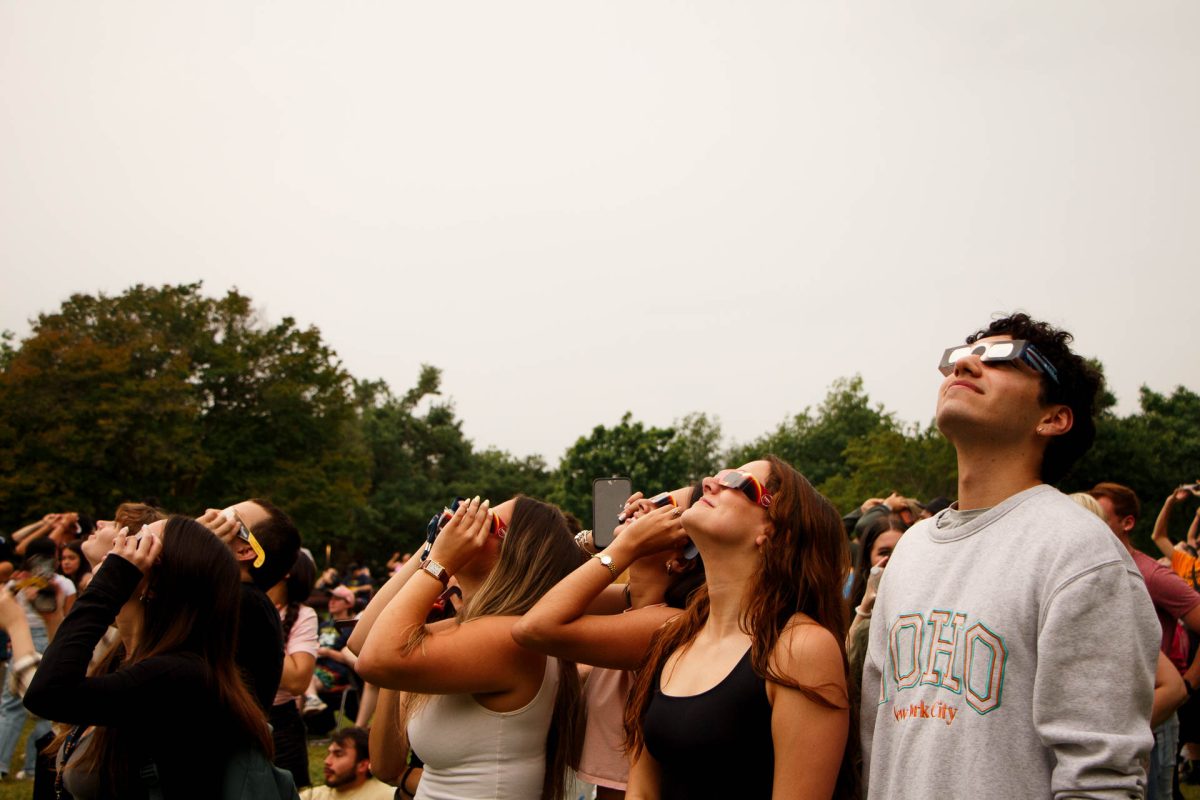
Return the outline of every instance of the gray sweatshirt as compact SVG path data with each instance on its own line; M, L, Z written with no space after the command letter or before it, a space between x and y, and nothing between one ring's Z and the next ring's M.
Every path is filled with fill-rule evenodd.
M1146 588L1127 551L1101 521L1050 486L1040 484L955 527L944 527L948 512L914 526L902 538L886 568L873 612L862 685L861 724L865 779L869 798L1141 798L1146 784L1143 765L1154 745L1149 723L1160 631Z

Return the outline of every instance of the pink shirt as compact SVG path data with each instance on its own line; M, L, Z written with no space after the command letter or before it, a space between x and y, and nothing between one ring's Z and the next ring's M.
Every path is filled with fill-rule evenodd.
M1175 622L1200 605L1200 595L1171 570L1140 551L1134 550L1132 554L1134 561L1142 575L1159 619L1162 630L1161 650L1171 658L1173 664L1182 671L1187 668L1187 646L1186 631ZM1176 642L1177 627L1183 641Z
M315 611L307 605L300 605L297 618L291 629L289 637L285 645L285 657L294 653L309 653L315 658L317 653L318 645L318 619ZM276 694L273 705L277 705L297 698L281 689ZM281 621L286 608L281 613Z

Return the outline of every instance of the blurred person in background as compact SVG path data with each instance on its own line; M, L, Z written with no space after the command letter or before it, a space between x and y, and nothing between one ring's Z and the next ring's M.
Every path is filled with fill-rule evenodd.
M54 628L47 626L47 619L59 620L68 598L73 600L77 590L71 581L58 574L55 569L57 546L49 537L28 540L23 564L6 586L6 591L14 595L17 603L24 612L35 652L44 653L55 634ZM0 779L7 778L9 766L29 713L10 681L5 681L0 693ZM37 719L27 739L22 767L16 775L20 778L32 778L36 767L37 750L36 741L49 733L51 725L49 719ZM15 658L10 669L15 670L19 665Z
M852 687L856 693L860 690L863 668L870 628L870 621L883 571L903 534L909 527L898 514L878 515L867 527L859 544L859 552L853 575L853 582L848 600L851 622L846 644Z
M355 593L356 601L355 610L363 609L368 604L374 593L374 582L369 567L365 565L350 564L343 585Z
M314 673L305 693L302 711L305 715L318 713L326 708L326 704L318 696L319 691L344 690L349 684L358 657L346 647L351 634L336 623L352 621L356 599L352 591L345 587L339 586L328 592L328 618L318 623L316 661Z
M91 578L91 566L82 550L82 542L74 541L63 545L60 551L58 568L59 574L71 581L77 591L82 591L87 585ZM67 612L71 604L67 604Z
M396 790L372 776L368 751L368 732L360 727L347 727L338 730L332 734L327 756L324 761L324 786L306 788L300 792L300 800L393 800L397 795Z
M88 515L75 512L47 514L42 520L24 527L12 533L9 538L13 544L15 555L23 555L29 543L40 538L47 538L59 545L82 538L86 538L95 527L95 523Z
M1156 519L1152 539L1162 554L1170 560L1171 569L1195 590L1200 591L1200 561L1197 557L1197 548L1200 544L1200 507L1192 514L1184 539L1178 543L1173 544L1170 537L1169 526L1172 513L1193 497L1200 495L1200 482L1180 485L1167 496ZM1183 746L1183 764L1180 770L1180 782L1194 785L1200 783L1200 701L1194 695L1185 706L1179 710L1179 740ZM1200 652L1200 637L1189 637L1188 663L1193 663Z
M1200 684L1200 658L1189 659L1188 630L1200 635L1200 594L1169 569L1136 548L1130 538L1140 512L1140 501L1134 492L1126 486L1111 482L1101 482L1088 491L1103 512L1103 518L1114 535L1130 554L1142 577L1158 618L1160 649L1181 673L1190 695ZM1172 795L1176 773L1179 739L1179 720L1177 714L1172 714L1154 729L1155 746L1152 756L1147 800L1168 800Z

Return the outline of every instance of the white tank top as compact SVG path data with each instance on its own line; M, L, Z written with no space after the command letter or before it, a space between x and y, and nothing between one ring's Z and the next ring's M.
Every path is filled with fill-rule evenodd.
M408 723L410 748L426 763L415 800L531 800L541 796L545 772L546 743L559 682L559 667L556 659L547 657L543 680L537 694L525 707L509 712L496 712L484 708L469 694L431 696Z

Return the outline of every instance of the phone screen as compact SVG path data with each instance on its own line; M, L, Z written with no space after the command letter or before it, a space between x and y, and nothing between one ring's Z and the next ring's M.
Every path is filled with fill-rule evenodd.
M618 524L618 517L622 510L626 501L632 493L631 482L628 478L596 478L593 483L593 544L598 549L603 549L612 543L615 529Z

